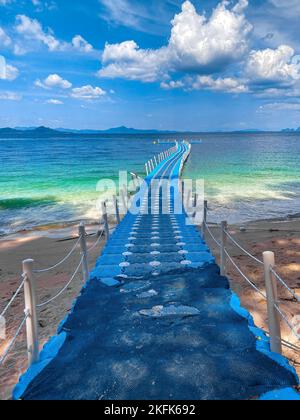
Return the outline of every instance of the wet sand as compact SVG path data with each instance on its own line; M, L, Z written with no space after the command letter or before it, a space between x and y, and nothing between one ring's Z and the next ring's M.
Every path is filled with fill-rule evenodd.
M25 232L5 238L0 238L0 310L3 309L19 285L22 268L21 263L23 259L31 258L35 260L35 267L39 269L53 265L69 252L74 245L77 233L75 227L69 227L64 229L41 230L33 232ZM240 232L240 226L230 226L230 233L247 249L261 260L263 251L269 250L276 252L277 269L293 290L300 294L300 219L296 218L285 221L263 221L246 224L246 232ZM63 295L57 299L54 303L38 311L40 342L41 347L50 337L54 335L59 324L70 311L74 300L78 295L83 285L81 271ZM18 341L16 346L0 372L0 399L9 399L20 374L27 369L26 352L23 333ZM56 294L67 283L79 261L79 250L64 264L52 272L37 276L37 287L38 301L43 302ZM228 266L228 274L231 280L232 289L240 296L242 305L248 309L254 317L257 326L267 329L266 305L263 300L236 272L232 267ZM238 264L263 292L265 290L262 269L256 263L244 256L235 246L229 245L228 249ZM290 320L300 332L300 308L283 288L279 287L280 298L284 301L282 308ZM10 338L23 317L24 301L22 293L7 314L7 333ZM294 352L285 350L285 355L291 359L300 374L300 355ZM90 254L89 264L91 270L104 244L103 239L98 247ZM283 324L283 337L290 342L297 344L297 340ZM218 249L207 235L208 242L218 259ZM219 228L211 227L217 238L219 234ZM88 233L96 230L97 226L88 226ZM0 355L8 341L0 344ZM88 246L93 245L94 238L88 238Z

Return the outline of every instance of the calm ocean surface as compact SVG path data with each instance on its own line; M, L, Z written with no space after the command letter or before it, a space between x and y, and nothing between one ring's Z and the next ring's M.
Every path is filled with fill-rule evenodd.
M50 223L80 220L81 218L94 219L98 218L96 184L102 178L117 179L119 169L137 172L144 175L144 162L168 146L152 144L158 137L143 136L122 136L91 138L86 137L63 139L36 139L0 140L0 234L8 233ZM210 204L210 221L217 221L227 219L231 222L241 222L256 219L283 216L300 212L300 134L271 134L228 134L184 135L185 140L202 138L203 144L193 145L192 154L185 170L185 177L205 179L206 194ZM183 139L182 135L165 136L160 139Z

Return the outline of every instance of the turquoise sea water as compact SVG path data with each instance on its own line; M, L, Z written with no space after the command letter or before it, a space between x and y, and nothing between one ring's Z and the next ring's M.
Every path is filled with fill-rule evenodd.
M137 172L144 176L144 162L169 146L153 144L157 137L143 136L120 136L92 138L87 137L62 139L0 139L0 234L12 232L50 223L76 221L83 218L96 219L100 216L95 204L99 195L96 191L97 182L103 178L118 179L118 169ZM205 179L206 194L210 204L210 220L219 221L224 218L232 222L239 222L256 219L283 216L300 212L300 135L296 134L220 134L161 136L161 139L202 139L202 144L193 145L191 157L185 169L185 177Z

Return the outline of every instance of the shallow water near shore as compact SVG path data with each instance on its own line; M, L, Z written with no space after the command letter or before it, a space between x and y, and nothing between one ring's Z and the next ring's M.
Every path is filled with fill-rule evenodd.
M153 143L157 140L157 135L131 135L127 136L72 137L65 139L0 139L0 234L6 234L47 224L70 222L82 219L99 219L99 211L96 205L100 194L96 192L97 181L106 178L117 181L119 170L135 171L144 177L144 164L148 159L166 149L167 145ZM226 218L231 223L260 219L282 217L299 212L300 204L300 134L271 133L253 134L231 134L160 135L160 139L202 139L202 144L193 145L191 156L186 166L184 177L205 180L206 196L210 204L209 219L216 222Z

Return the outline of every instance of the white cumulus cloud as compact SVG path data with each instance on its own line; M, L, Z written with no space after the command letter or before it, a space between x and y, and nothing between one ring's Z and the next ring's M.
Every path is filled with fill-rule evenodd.
M12 43L12 42L11 38L7 34L1 26L0 29L0 46L7 47L9 47Z
M291 84L300 78L299 65L297 62L294 49L286 45L282 45L275 49L271 49L269 48L264 50L252 51L248 59L246 70L247 74L252 81L260 83L284 83Z
M182 80L174 81L162 82L161 85L162 88L167 90L178 89L182 88L186 90L208 90L217 91L235 94L244 93L249 92L248 88L244 82L238 79L228 77L220 78L222 77L214 78L209 75L200 75L192 77L187 77Z
M158 49L141 49L134 40L126 41L119 44L107 44L103 53L102 62L103 66L99 73L99 77L121 78L151 82L165 78L173 71L182 71L203 73L221 71L230 63L240 60L248 50L248 36L252 29L243 12L249 3L245 0L239 0L234 7L230 8L229 2L223 1L215 8L209 18L205 15L198 14L193 4L189 0L183 3L181 12L175 16L172 22L171 36L168 44Z
M99 87L94 87L90 85L86 85L81 87L72 89L71 97L82 100L93 100L98 99L105 96L106 95L106 91Z
M0 55L0 80L4 80L11 81L15 80L18 76L19 74L19 70L15 67L11 65L7 64L6 60L4 56Z
M58 51L62 52L67 51L77 51L81 53L91 53L93 50L93 46L86 41L81 35L74 36L71 42L65 42L57 39L51 29L44 29L41 24L37 19L32 19L25 15L18 15L16 19L16 32L27 41L39 43L47 47L49 51L53 52ZM26 51L26 47L20 46L17 47L21 50Z
M50 99L46 101L47 104L54 105L63 105L63 102L61 100L55 99Z
M76 35L72 40L72 44L75 49L82 52L87 53L89 53L93 51L93 46L86 41L81 35Z
M39 78L34 84L38 87L47 89L56 88L65 89L69 89L72 87L72 83L71 83L67 80L63 79L62 77L57 74L52 74L42 81Z
M244 93L248 92L248 87L242 82L236 79L228 77L222 78L218 78L214 79L213 77L209 76L198 76L192 85L192 89L206 89L216 91L223 91L229 93Z

